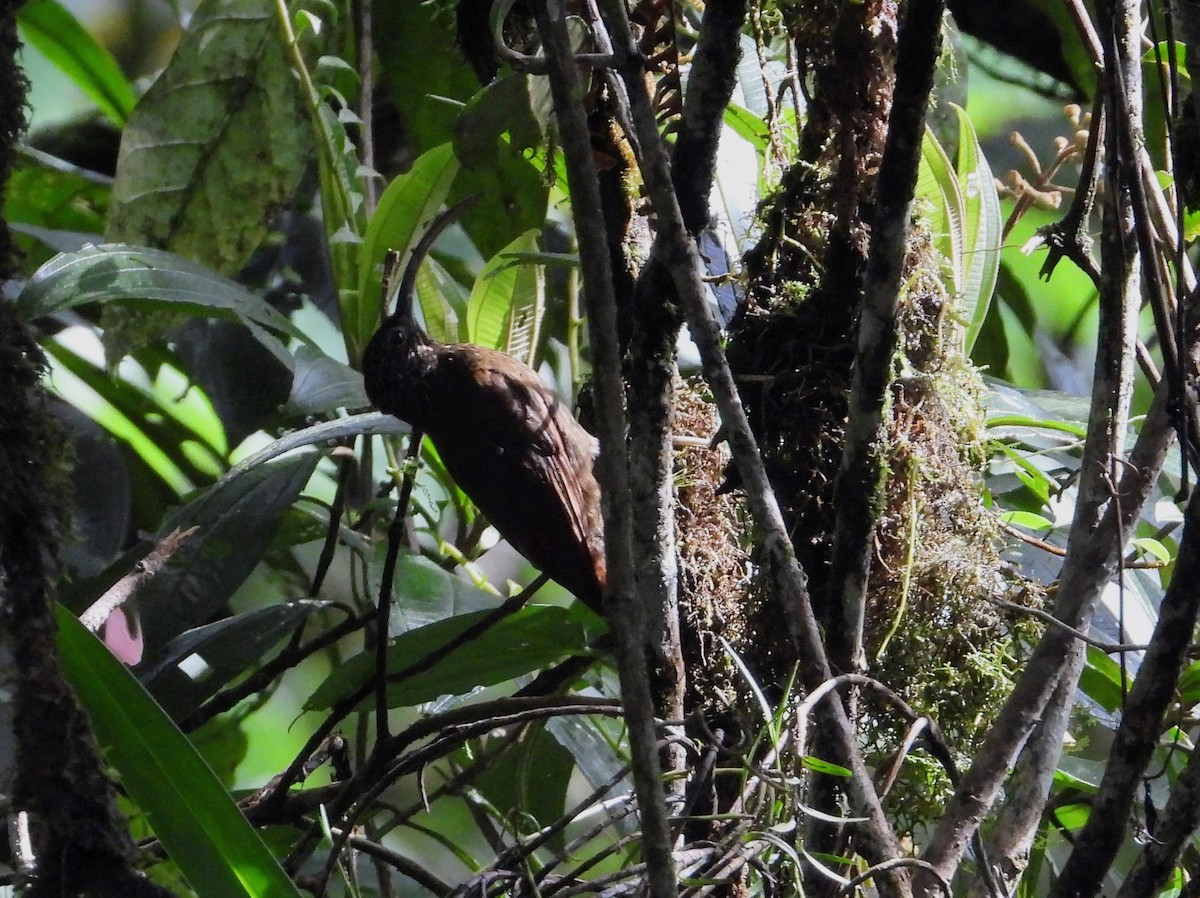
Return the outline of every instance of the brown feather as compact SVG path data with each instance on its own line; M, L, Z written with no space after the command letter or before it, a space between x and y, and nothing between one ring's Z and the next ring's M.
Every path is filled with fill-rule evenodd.
M408 421L431 437L450 475L504 537L532 563L599 613L605 580L600 493L593 472L596 443L556 395L530 367L503 353L467 344L440 344L398 321L382 327L369 344L364 363L368 395L380 409Z

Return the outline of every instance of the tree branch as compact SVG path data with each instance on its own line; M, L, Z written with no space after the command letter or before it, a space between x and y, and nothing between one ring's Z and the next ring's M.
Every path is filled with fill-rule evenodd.
M1054 614L1071 628L1086 631L1103 588L1115 574L1133 516L1142 505L1152 473L1138 467L1133 457L1123 480L1117 462L1122 457L1132 389L1140 274L1128 188L1116 164L1106 167L1109 202L1105 204L1101 250L1102 274L1098 343L1091 405L1077 500ZM944 876L954 871L969 840L995 802L1005 779L1059 684L1073 691L1075 682L1064 679L1079 668L1076 656L1084 647L1058 628L1049 628L1044 635L946 809L924 855ZM1117 159L1116 127L1109 129L1108 159ZM1159 455L1145 430L1140 441L1152 461ZM1166 408L1161 388L1155 399L1160 415ZM920 883L927 893L933 889L927 880Z
M691 333L699 348L707 380L720 411L735 464L742 477L751 512L762 534L764 554L775 582L775 596L786 605L785 617L800 660L800 673L805 686L813 689L831 676L804 575L797 560L721 345L720 331L709 307L700 276L701 262L694 242L689 238L674 191L668 154L658 132L624 5L618 0L608 0L605 5L620 71L629 93L642 173L658 219L660 257L669 270L686 309ZM836 761L854 771L849 786L854 805L864 808L869 820L861 835L865 855L875 864L898 856L898 845L881 808L841 703L831 702L821 708L835 735ZM909 891L907 873L890 869L878 879L885 894L906 895Z
M1200 826L1200 752L1193 750L1183 771L1175 781L1166 805L1148 841L1121 886L1116 898L1141 898L1141 896L1161 894L1184 849L1190 844L1193 835Z
M836 519L830 574L830 606L838 620L829 630L831 664L844 672L865 669L862 645L865 602L875 528L882 506L886 408L898 344L897 319L901 280L928 105L940 46L944 0L909 0L899 40L892 111L876 189L876 211L863 290L843 452L834 492Z
M1059 877L1056 894L1064 896L1096 895L1125 834L1139 781L1158 743L1163 717L1174 695L1174 691L1200 612L1200 591L1196 585L1200 575L1200 490L1194 490L1186 510L1184 528L1174 573L1163 600L1151 643L1135 680L1114 739L1098 794L1092 800L1092 810Z
M594 367L596 403L601 449L598 472L605 500L605 540L608 579L604 607L616 641L619 673L629 732L635 787L638 797L650 895L654 898L673 898L677 891L669 819L663 794L652 701L643 647L645 627L644 612L635 593L632 541L632 515L626 443L626 425L617 333L616 306L599 187L581 96L582 89L567 30L565 12L559 0L545 0L534 5L538 27L545 49L553 99L563 145L580 253Z

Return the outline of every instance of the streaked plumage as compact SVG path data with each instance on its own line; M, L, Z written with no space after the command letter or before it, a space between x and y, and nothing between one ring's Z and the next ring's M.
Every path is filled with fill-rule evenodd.
M398 307L369 342L362 361L366 390L373 404L428 434L451 476L502 535L533 564L600 613L605 574L600 492L592 470L597 444L545 382L527 365L504 353L468 344L443 344L428 338L412 318L411 280L407 271L398 298ZM458 210L454 208L433 224L408 265L415 280L415 267L433 239Z

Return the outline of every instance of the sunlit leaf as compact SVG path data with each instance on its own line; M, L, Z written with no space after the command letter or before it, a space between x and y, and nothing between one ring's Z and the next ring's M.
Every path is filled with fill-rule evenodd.
M945 279L948 294L956 297L961 291L965 279L963 262L965 245L964 201L956 172L953 165L931 130L927 126L923 141L915 196L924 202L927 220L936 247L945 260L947 275Z
M1054 522L1040 515L1019 510L1004 513L1001 518L1005 523L1035 531L1048 531L1054 528Z
M17 158L4 195L4 217L22 235L21 246L28 257L22 260L24 269L29 273L57 252L79 250L86 242L97 243L105 225L110 189L107 179L31 149L24 149Z
M964 206L963 280L960 286L963 317L967 324L964 336L964 351L969 355L986 317L998 275L1003 224L999 197L992 174L971 121L964 110L955 105L959 126L959 136L956 171Z
M132 86L111 54L84 29L69 11L55 0L28 0L17 8L17 21L24 39L39 50L56 66L67 75L78 88L94 102L103 114L119 127L124 127L138 100Z
M70 612L60 606L56 610L59 644L66 676L89 712L98 739L129 796L145 814L165 850L201 898L232 898L300 895L204 760L127 670Z
M450 144L444 144L425 153L416 160L408 172L392 181L379 199L377 209L367 228L360 258L359 287L357 298L342 308L343 326L353 338L352 345L361 350L381 323L382 264L388 250L402 252L401 271L407 263L412 250L419 241L427 225L441 210L460 168ZM445 341L450 335L431 332L429 336Z
M508 259L507 252L531 252L537 247L537 231L529 231L516 239L487 263L477 279L468 303L467 324L467 339L478 345L505 351L532 365L537 348L541 319L544 309L544 285L541 267Z
M1121 667L1115 660L1093 646L1088 646L1087 651L1087 660L1080 679L1080 688L1082 692L1106 710L1111 712L1117 710L1121 705L1123 700Z

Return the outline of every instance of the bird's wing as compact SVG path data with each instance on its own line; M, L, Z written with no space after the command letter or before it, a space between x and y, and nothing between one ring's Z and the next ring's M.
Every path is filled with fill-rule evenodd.
M509 365L503 363L493 370L494 384L503 382L501 402L507 405L507 413L524 416L526 427L519 429L538 457L528 465L561 499L568 513L573 534L580 543L587 546L599 571L603 571L603 546L595 542L596 535L602 533L603 527L600 517L599 488L593 475L593 464L598 452L598 442L577 421L557 394L539 378L519 378L509 374ZM519 452L525 446L513 446Z

